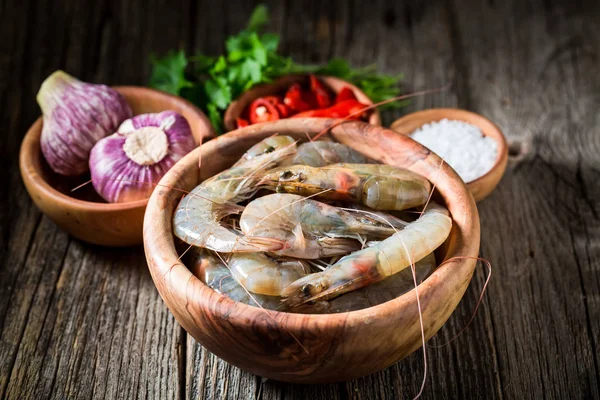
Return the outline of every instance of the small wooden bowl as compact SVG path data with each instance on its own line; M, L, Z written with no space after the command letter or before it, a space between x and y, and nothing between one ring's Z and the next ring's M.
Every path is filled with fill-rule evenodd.
M261 84L250 89L230 104L225 113L224 118L224 125L228 132L237 129L236 119L241 116L250 103L259 97L284 94L289 87L295 83L299 83L308 88L309 75L287 75L277 79L271 83ZM373 101L361 90L353 84L338 78L329 76L318 76L319 80L323 82L335 94L339 93L343 88L347 86L351 88L359 101L364 104L372 105ZM373 125L381 125L380 113L376 108L370 115L368 122Z
M320 315L295 314L265 310L236 302L212 290L192 274L179 258L172 232L172 217L176 206L182 197L181 192L166 187L190 190L203 180L229 167L253 144L276 133L292 136L301 140L331 126L336 120L314 119L286 119L236 130L206 143L183 158L163 177L160 188L154 191L149 201L144 223L144 239L145 253L152 277L160 294L181 325L206 348L228 362L258 375L277 380L302 383L320 383L341 381L360 377L392 365L421 346L421 333L415 290L383 304L362 310L338 314ZM331 130L331 137L381 162L408 168L423 175L436 184L436 199L446 204L454 219L451 234L438 253L440 259L453 259L438 267L419 287L426 340L434 335L453 312L469 284L475 265L475 259L453 257L476 257L479 249L480 231L478 212L472 196L456 173L447 164L440 167L440 157L411 139L385 128L354 121L342 124ZM201 172L198 168L199 157L210 162L203 162Z
M481 201L489 195L499 183L506 169L508 157L508 148L505 137L499 128L489 120L481 115L466 110L449 108L441 108L439 109L429 109L408 114L392 123L390 129L406 135L410 135L414 131L426 123L436 122L446 118L450 120L460 120L474 125L480 128L484 135L494 139L498 145L498 153L494 166L484 175L466 184L477 202Z
M142 240L143 217L148 199L124 203L107 203L95 193L91 184L74 192L70 191L90 178L86 177L66 177L53 172L41 153L40 142L43 120L41 116L29 129L21 145L19 161L22 179L29 194L38 207L59 226L75 237L89 243L110 246L126 246L140 244ZM204 138L215 136L212 127L202 111L187 101L172 95L148 88L123 86L114 88L125 97L135 115L143 113L153 113L169 110L175 111L183 115L190 124L195 141L200 144Z

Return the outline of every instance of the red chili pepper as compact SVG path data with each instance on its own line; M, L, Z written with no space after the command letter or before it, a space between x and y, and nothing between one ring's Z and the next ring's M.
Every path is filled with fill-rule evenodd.
M337 95L334 101L335 104L348 100L358 100L353 91L350 87L346 86L342 88L342 89Z
M236 121L237 127L238 129L241 128L248 126L249 126L249 122L246 119L242 118L237 118Z
M297 83L291 85L287 91L283 101L285 105L293 111L297 112L301 112L314 109L318 106L312 92L304 91L301 86Z
M276 107L279 113L280 118L285 118L289 117L292 111L291 110L291 109L284 104L282 103L280 103L276 105Z
M276 105L272 104L272 100L262 97L258 98L252 102L249 108L249 117L251 124L254 124L262 122L272 121L280 119L279 113L277 109Z
M293 115L292 118L305 118L312 117L335 118L345 118L352 114L356 113L369 106L354 100L346 100L325 109L311 110ZM350 119L360 119L364 113L351 116Z
M260 97L263 99L274 105L281 104L281 99L277 96L262 96L264 97Z
M313 93L319 108L328 108L331 104L331 99L327 89L314 75L310 75L310 86L312 93Z

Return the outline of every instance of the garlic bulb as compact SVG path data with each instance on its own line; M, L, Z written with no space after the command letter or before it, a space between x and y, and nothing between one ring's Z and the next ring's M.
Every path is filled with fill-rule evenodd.
M157 114L144 114L136 116L123 122L116 133L98 141L91 152L89 162L93 187L107 202L125 202L148 198L153 190L155 185L170 168L180 159L194 148L195 144L189 124L184 117L173 111L165 111Z
M119 124L132 115L132 111L122 95L113 89L104 85L84 83L60 70L50 75L42 84L37 95L37 100L42 110L43 116L43 125L41 137L41 150L50 167L57 173L70 176L79 175L87 171L90 151L98 140L110 134L114 133Z

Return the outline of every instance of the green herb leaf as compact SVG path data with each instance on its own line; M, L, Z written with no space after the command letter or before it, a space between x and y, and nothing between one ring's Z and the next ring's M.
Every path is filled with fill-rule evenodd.
M236 78L242 81L250 81L254 84L259 83L261 80L262 74L261 65L256 61L252 59L246 59L240 66L240 75Z
M212 57L208 56L199 53L194 56L188 58L189 62L193 63L195 75L201 75L205 74L212 68L215 63L217 59L216 57Z
M264 5L260 4L253 11L249 19L247 26L247 30L252 32L256 32L260 30L268 23L269 17L268 8Z
M220 112L217 108L215 104L209 103L207 106L207 113L208 117L216 132L218 134L222 133L222 117Z
M277 48L278 48L279 42L280 39L278 35L270 33L266 33L262 35L261 34L260 40L266 51L272 53L276 52Z
M210 71L214 74L217 74L222 72L226 70L227 68L227 62L223 56L220 56Z
M267 61L267 51L260 40L256 33L252 33L249 37L249 42L252 47L251 53L253 58L261 65L266 65Z
M222 77L219 77L215 80L207 80L205 83L205 90L208 97L211 103L214 103L215 107L225 110L229 104L232 100L231 89L226 79Z
M188 62L183 49L177 52L171 51L162 58L158 58L152 55L151 60L153 67L150 80L150 86L172 94L179 95L181 88L192 87L192 82L186 79L185 72Z

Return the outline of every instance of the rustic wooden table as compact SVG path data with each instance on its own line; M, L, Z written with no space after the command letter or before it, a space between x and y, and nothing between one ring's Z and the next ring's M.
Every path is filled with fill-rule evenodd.
M272 29L282 35L282 50L302 62L323 62L336 55L348 58L356 66L374 63L383 71L405 73L406 90L437 87L454 81L450 91L415 99L406 111L442 106L467 108L487 116L501 126L511 143L510 167L496 191L479 206L482 226L481 255L493 263L493 277L477 317L460 338L447 346L428 350L428 377L423 398L599 398L600 294L600 2L573 5L545 2L452 0L447 2L389 1L372 6L356 1L271 2ZM5 171L0 199L0 398L256 398L267 399L410 398L418 392L423 376L423 359L420 351L382 372L354 381L332 385L304 386L266 381L227 364L205 351L178 325L161 300L148 273L141 248L117 249L94 247L72 239L38 211L22 185L17 162L18 147L27 128L40 113L34 98L42 80L59 67L85 80L118 84L145 84L149 74L148 54L179 47L221 53L226 36L241 29L254 5L243 1L213 2L150 0L92 2L78 1L1 0L0 5L0 81L1 171ZM469 320L487 273L480 267L456 312L431 343L444 343ZM399 113L384 116L389 124Z

